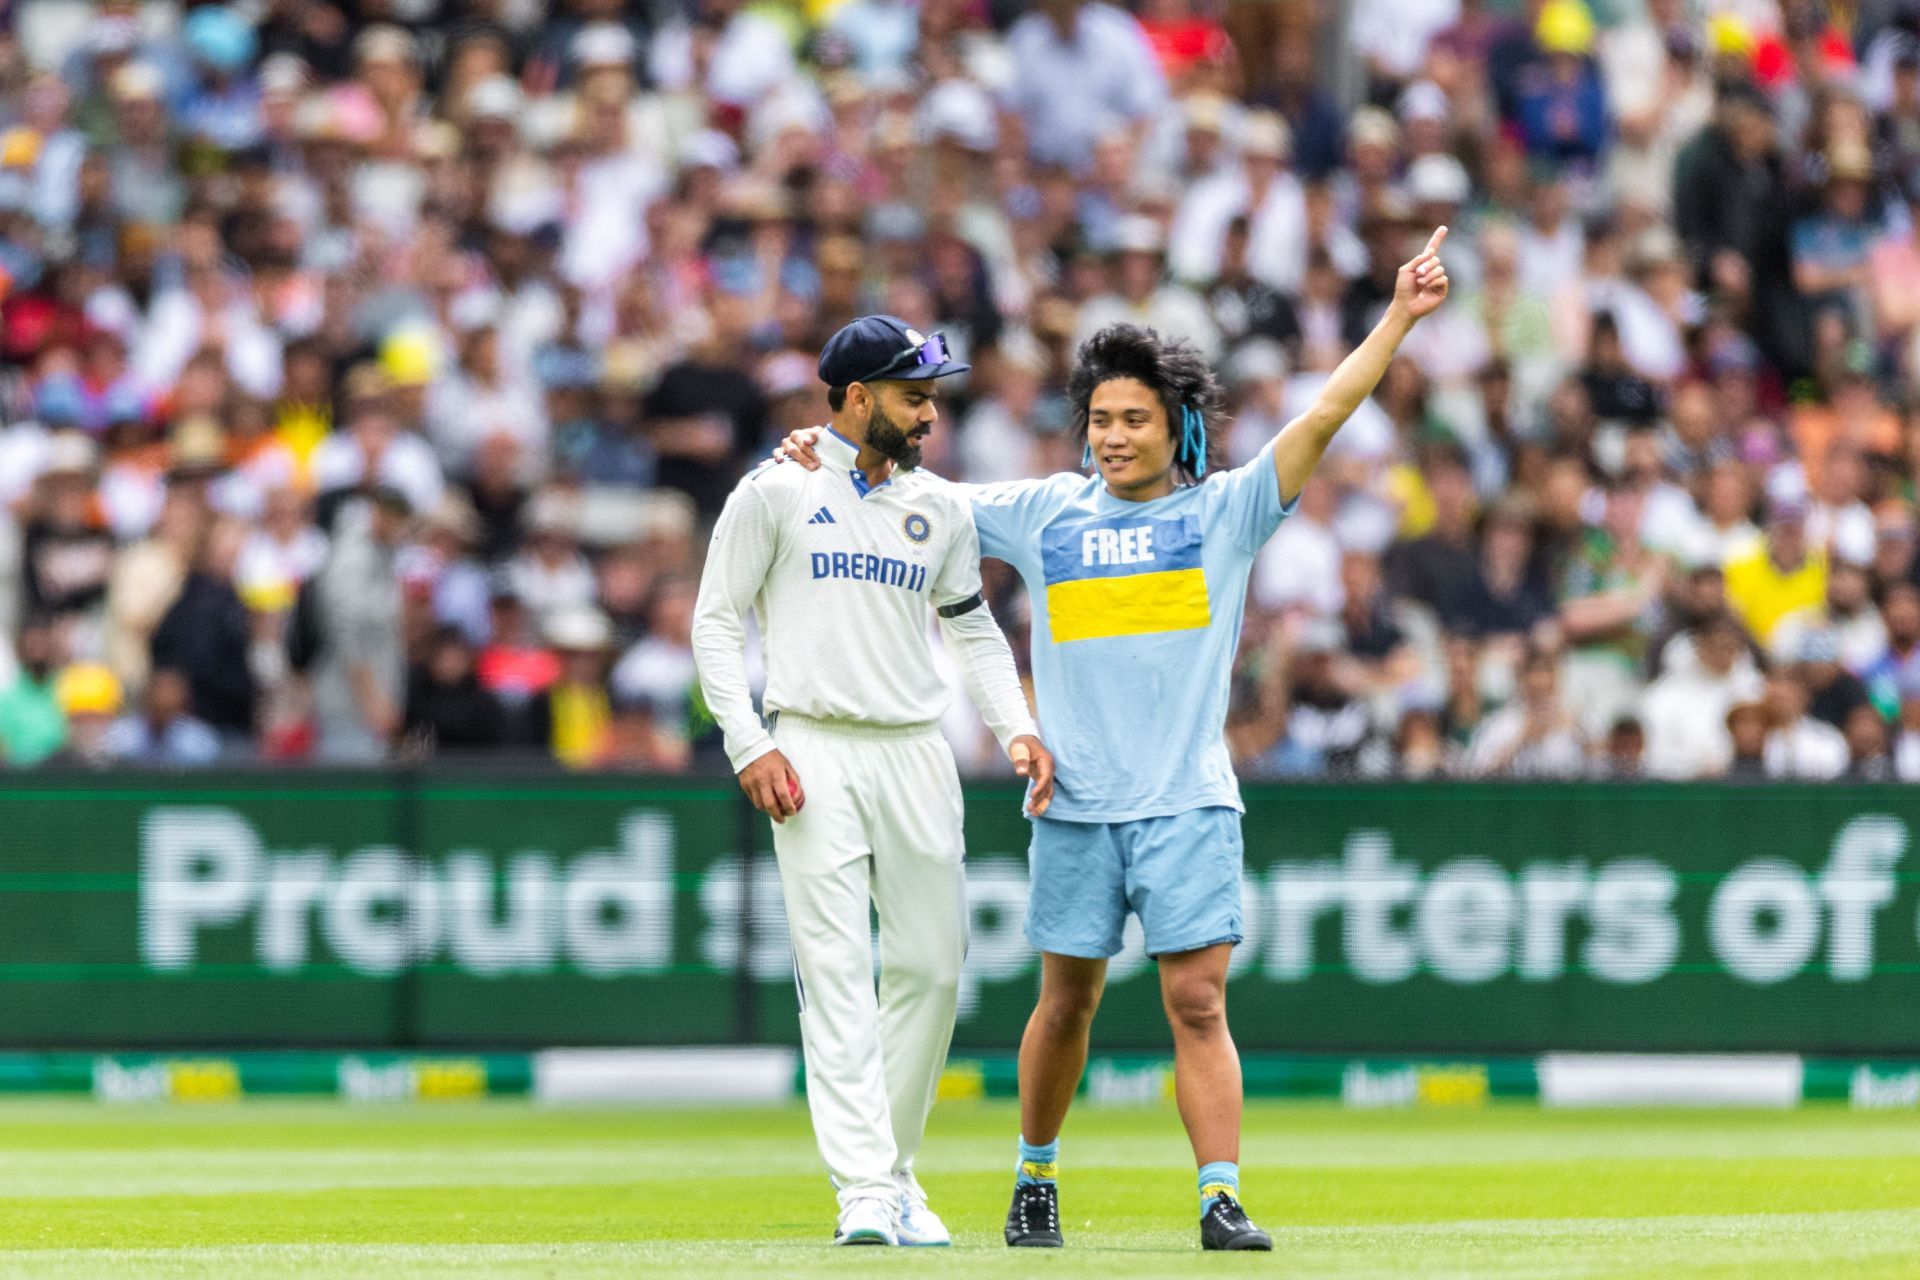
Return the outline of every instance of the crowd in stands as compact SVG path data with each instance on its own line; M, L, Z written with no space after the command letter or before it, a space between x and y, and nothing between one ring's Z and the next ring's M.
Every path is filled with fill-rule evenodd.
M1415 331L1375 395L1349 423L1256 568L1227 735L1242 777L1920 777L1920 0L1830 6L1786 0L1174 0L256 0L227 4L20 0L0 38L0 750L11 766L406 761L481 755L650 772L726 769L695 679L687 635L705 536L734 482L790 430L828 418L814 360L824 338L857 314L885 310L942 333L974 372L950 386L924 465L959 481L1000 482L1079 466L1065 379L1079 340L1120 319L1189 339L1231 389L1230 453L1242 464L1301 407L1382 312L1397 268L1444 222L1452 300ZM1015 576L989 564L988 593L1025 669L1027 605ZM961 696L946 725L966 769L1004 768Z

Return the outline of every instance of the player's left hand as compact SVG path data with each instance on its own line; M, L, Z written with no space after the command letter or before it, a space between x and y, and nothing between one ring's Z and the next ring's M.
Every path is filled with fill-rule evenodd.
M1448 296L1449 282L1438 252L1449 232L1445 225L1436 229L1424 250L1415 258L1402 266L1397 273L1393 303L1404 310L1415 321L1435 311Z
M1009 742L1008 753L1017 774L1031 782L1026 808L1033 817L1043 815L1050 802L1054 781L1054 758L1038 738L1031 735L1022 735Z
M806 470L817 470L821 465L815 446L823 429L819 427L807 427L794 430L774 449L773 456L776 462L796 461Z

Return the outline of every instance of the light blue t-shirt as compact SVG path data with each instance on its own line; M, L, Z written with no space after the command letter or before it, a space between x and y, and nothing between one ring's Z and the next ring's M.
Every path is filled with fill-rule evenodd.
M1031 601L1032 668L1042 736L1056 758L1056 793L1047 817L1080 822L1121 822L1217 805L1244 811L1224 738L1232 669L1254 558L1292 507L1282 505L1270 442L1252 462L1149 502L1131 502L1113 497L1098 476L1062 473L1044 479L970 487L982 554L1007 561L1022 575Z

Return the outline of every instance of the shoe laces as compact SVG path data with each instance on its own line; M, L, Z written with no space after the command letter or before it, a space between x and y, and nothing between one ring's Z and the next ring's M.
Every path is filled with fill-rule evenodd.
M1230 1194L1222 1192L1217 1194L1209 1215L1225 1227L1236 1230L1252 1227L1244 1210Z
M928 1208L928 1197L915 1178L907 1175L896 1179L900 1192L901 1201L906 1211Z
M1024 1186L1018 1203L1021 1228L1023 1232L1033 1230L1028 1214L1029 1207L1038 1204L1045 1207L1045 1227L1050 1230L1057 1230L1057 1197L1044 1185L1035 1183Z

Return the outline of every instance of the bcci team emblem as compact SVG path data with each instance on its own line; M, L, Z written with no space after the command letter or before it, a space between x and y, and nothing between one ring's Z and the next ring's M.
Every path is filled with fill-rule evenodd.
M915 544L924 544L930 536L930 524L926 517L918 513L909 513L903 521L903 530L909 541Z

